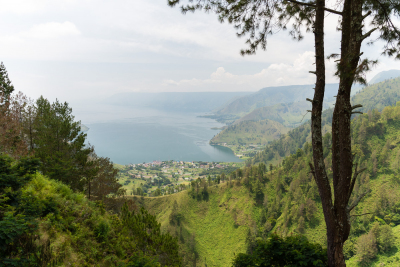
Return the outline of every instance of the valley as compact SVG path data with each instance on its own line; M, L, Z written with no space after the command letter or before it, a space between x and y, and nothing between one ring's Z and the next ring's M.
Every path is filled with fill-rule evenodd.
M394 60L400 59L400 0L346 0L340 1L318 0L190 0L40 1L2 1L0 21L0 199L0 267L342 267L400 267L400 68Z
M160 198L147 198L133 197L138 203L155 213L163 228L176 235L187 256L186 261L209 266L229 266L234 253L243 252L250 241L265 237L270 233L277 233L284 236L295 234L305 235L310 241L326 246L325 229L320 200L317 188L306 166L311 154L311 145L307 143L294 154L285 158L282 163L268 167L262 164L242 168L232 172L219 182L201 179L194 180L187 190ZM397 106L385 108L381 113L373 111L359 117L353 121L353 136L356 161L367 168L355 185L353 200L367 190L372 190L351 214L367 214L362 216L355 216L352 220L352 233L345 245L345 254L348 266L366 265L371 266L398 266L400 262L400 216L397 211L400 206L398 172L400 157L400 141L398 133L400 129L400 101ZM388 246L371 253L362 249L363 242L367 242L364 246L378 246L382 241L362 241L373 230L390 226ZM329 160L330 133L324 135L324 148L325 158ZM197 256L191 257L192 253Z

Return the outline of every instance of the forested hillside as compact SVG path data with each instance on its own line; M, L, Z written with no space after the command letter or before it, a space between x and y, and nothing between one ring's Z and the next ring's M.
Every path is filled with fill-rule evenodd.
M249 120L252 121L258 121L267 119L279 122L280 123L287 127L295 127L300 125L302 120L306 121L311 117L307 112L310 108L310 103L306 101L298 101L300 102L288 103L280 103L272 106L268 106L256 109L250 113L242 117L234 122L235 125L243 121Z
M36 159L23 159L19 161L15 161L6 156L0 156L0 256L1 266L138 266L146 266L157 266L161 264L167 266L179 266L181 261L178 252L177 240L167 233L161 233L159 225L155 217L143 209L138 209L133 202L124 205L118 215L105 209L110 208L100 201L96 202L90 201L83 193L75 192L68 186L61 182L50 179L37 172L37 168L41 163Z
M276 164L280 162L286 156L296 153L298 148L302 148L306 141L310 141L311 139L310 122L307 122L302 125L290 131L285 135L284 135L278 140L274 141L267 146L264 151L257 153L255 157L252 159L252 163L263 162L267 164L271 163ZM352 105L360 104L364 106L358 110L364 112L375 110L381 111L386 106L393 105L400 100L400 78L394 79L371 85L364 88L355 95L352 99ZM332 109L323 111L322 120L323 131L329 132L331 128L332 113Z
M237 124L231 125L226 128L219 133L211 139L210 144L221 144L234 145L257 144L266 144L278 138L282 134L286 133L289 129L278 122L271 120L265 119L267 120L256 121L252 121L248 120L240 122Z
M123 189L117 178L118 171L108 157L97 157L93 147L86 144L86 134L82 132L81 123L74 118L71 107L66 102L62 103L57 100L52 103L43 97L33 101L21 93L13 94L14 88L8 76L4 65L0 63L0 266L148 266L182 266L177 240L167 233L162 232L156 218L144 209L139 209L132 201L126 202Z
M297 149L296 153L285 158L281 167L267 166L263 164L250 166L232 173L225 177L218 177L213 181L199 180L192 182L191 190L166 197L142 199L141 203L154 212L162 223L162 227L179 236L181 246L190 252L186 261L215 266L228 266L234 253L250 251L255 244L255 240L262 239L275 232L283 236L295 234L303 234L311 241L326 245L326 231L317 187L309 171L308 163L311 159L311 145L307 142L302 149ZM371 190L351 214L352 231L349 239L345 244L345 254L348 266L398 266L400 262L400 217L398 213L400 206L400 197L397 193L400 189L399 171L400 161L400 102L394 107L387 107L381 112L371 111L355 119L352 124L352 136L356 162L360 168L366 168L355 184L351 202L364 192ZM323 139L325 161L327 165L328 175L331 179L330 162L331 134L327 133Z
M219 109L214 113L217 115L238 115L243 116L258 108L266 106L270 106L274 105L278 103L288 103L302 101L313 96L313 89L314 85L292 85L288 86L270 87L264 88L255 93L245 96L240 97L227 105ZM337 84L327 84L326 87L325 98L327 99L334 96L337 91Z

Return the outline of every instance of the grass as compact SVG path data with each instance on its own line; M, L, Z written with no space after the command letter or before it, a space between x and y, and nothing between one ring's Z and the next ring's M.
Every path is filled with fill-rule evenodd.
M246 246L245 242L248 229L250 225L254 224L253 216L254 202L246 189L242 187L236 187L230 188L225 184L209 187L210 195L208 201L199 201L190 197L187 190L176 194L155 198L143 198L143 203L146 208L156 215L164 230L174 231L169 222L169 216L171 213L174 201L178 201L179 211L183 215L182 226L183 230L186 234L186 242L193 234L195 238L196 248L199 255L199 266L206 264L209 266L230 266L234 255L238 253L245 252ZM236 210L237 217L236 224L233 215Z

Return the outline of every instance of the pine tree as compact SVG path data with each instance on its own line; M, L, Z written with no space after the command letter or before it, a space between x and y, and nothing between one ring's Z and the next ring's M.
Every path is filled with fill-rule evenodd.
M0 64L0 95L3 95L4 99L7 99L11 94L14 90L14 86L12 84L10 79L9 79L7 71L2 61Z
M74 117L72 114L72 110L66 102L62 104L57 100L52 104L41 96L36 102L36 116L34 124L34 128L35 136L33 137L36 157L40 158L42 162L41 171L46 175L53 179L59 180L69 185L74 189L83 190L86 182L85 175L85 168L88 163L89 155L93 152L93 148L85 146L86 134L82 133L80 127L80 122L74 121Z

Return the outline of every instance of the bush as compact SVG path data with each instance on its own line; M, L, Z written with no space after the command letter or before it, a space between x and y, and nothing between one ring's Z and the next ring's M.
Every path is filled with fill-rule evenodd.
M358 259L358 262L362 265L368 265L371 261L371 260L375 258L378 251L376 238L372 231L371 231L367 234L365 234L359 237L356 247Z
M303 236L291 236L283 238L273 233L267 240L258 240L252 254L245 254L241 253L237 255L233 262L233 267L267 266L307 266L327 266L327 256L326 249L324 249L318 244L311 243Z
M94 231L97 239L101 242L104 242L107 238L110 228L109 224L105 221L101 221L97 226Z
M380 227L379 237L377 238L379 249L382 252L386 252L391 249L394 245L395 238L393 234L392 228L388 225L384 225Z

